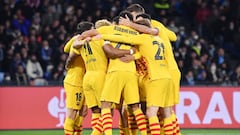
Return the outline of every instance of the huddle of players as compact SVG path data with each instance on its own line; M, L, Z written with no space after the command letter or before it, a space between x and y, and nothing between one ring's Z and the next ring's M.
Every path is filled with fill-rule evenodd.
M100 21L96 22L97 29L93 29L93 25L89 22L81 22L78 26L78 35L74 36L66 45L63 50L69 54L66 64L67 74L64 81L64 86L66 90L67 98L67 115L64 126L65 135L76 135L81 134L82 119L85 116L84 95L86 104L92 111L92 123L93 135L103 134L108 135L112 135L112 114L111 110L113 104L117 104L121 115L120 127L122 134L129 135L127 134L136 135L138 130L144 135L150 134L159 135L161 134L170 135L180 134L180 132L176 117L171 107L178 103L179 91L180 73L174 58L171 45L169 40L176 40L176 35L167 29L160 23L151 19L149 15L144 13L144 9L138 4L133 4L126 9L126 11L121 12L116 22L122 25L108 23L107 21ZM127 116L133 118L126 118L121 108L127 109ZM143 104L139 107L139 102L146 103L146 109Z

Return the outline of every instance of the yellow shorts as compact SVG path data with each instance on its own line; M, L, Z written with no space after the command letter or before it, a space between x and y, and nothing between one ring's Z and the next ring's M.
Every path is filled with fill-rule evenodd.
M101 101L107 101L119 104L122 95L124 101L126 104L130 104L139 103L139 96L138 83L137 76L135 73L122 71L117 71L109 73L106 76L106 78L104 86L101 97Z
M174 85L172 78L169 83L168 93L167 94L165 100L165 104L164 105L165 107L174 106L175 104L175 97L174 93L175 95L174 90L175 92Z
M88 70L84 76L83 81L83 86L84 94L86 99L86 103L89 109L96 106L101 107L100 98L102 91L106 73L102 72L98 72L92 71L90 73Z
M157 80L147 80L146 85L146 96L147 94L146 99L148 108L150 106L166 107L171 105L165 104L167 103L166 100L168 99L167 95L168 97L170 90L169 92L169 87L171 87L171 79L159 79Z
M173 92L170 94L173 94L173 97L171 98L174 98L174 105L178 104L179 102L180 88L180 84L181 74L179 70L177 69L175 70L170 70L171 77L172 77L173 84L172 88L173 86Z
M66 92L66 107L72 109L80 110L81 108L84 104L84 99L83 88L80 86L74 86L70 84L66 83L64 83L64 88Z

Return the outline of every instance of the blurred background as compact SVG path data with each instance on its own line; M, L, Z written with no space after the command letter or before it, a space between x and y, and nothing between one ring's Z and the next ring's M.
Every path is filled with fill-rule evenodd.
M29 86L52 86L61 85L65 74L64 66L67 55L63 51L63 46L75 31L77 23L81 21L89 21L93 22L104 18L110 20L130 4L135 3L141 4L152 17L162 23L177 34L178 40L172 44L175 57L182 74L181 85L190 86L212 85L229 86L238 86L240 83L240 19L240 0L0 0L0 85L17 86L22 85Z

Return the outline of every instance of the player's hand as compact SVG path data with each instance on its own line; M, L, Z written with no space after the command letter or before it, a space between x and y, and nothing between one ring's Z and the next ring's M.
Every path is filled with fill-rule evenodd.
M76 40L81 40L82 38L80 34L78 34L74 36L73 39Z
M73 45L73 48L78 49L82 46L83 46L85 41L81 40L75 40L72 45Z
M69 63L66 63L65 65L65 69L67 72L70 67Z
M120 17L119 20L119 24L122 25L130 27L132 22L128 19L128 16L127 19L122 17Z
M126 55L123 57L118 58L123 62L128 63L136 59L134 57L133 55Z
M88 42L92 40L92 38L90 37L86 37L85 40L86 41Z
M131 47L132 51L133 49L133 54L136 53L137 49L135 47Z
M98 40L102 38L103 37L99 34L95 36L94 35L94 39L97 39Z

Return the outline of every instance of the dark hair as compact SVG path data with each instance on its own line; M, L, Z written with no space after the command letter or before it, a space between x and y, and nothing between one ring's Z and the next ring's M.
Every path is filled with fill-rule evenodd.
M134 22L141 25L144 25L148 27L151 27L151 24L149 20L147 19L140 19L142 20L138 20Z
M112 23L119 24L119 20L120 16L116 16L112 19Z
M143 13L142 14L138 14L136 17L136 19L139 17L141 17L145 19L151 20L151 16L149 14Z
M129 12L145 13L143 12L145 12L144 8L139 4L132 4L125 9L125 10Z
M90 30L93 26L94 28L94 24L90 22L86 21L84 21L77 24L77 29L76 34L80 34L87 30Z
M126 17L126 16L131 20L129 21L133 21L133 17L131 13L127 11L123 11L119 13L119 17L127 18Z

